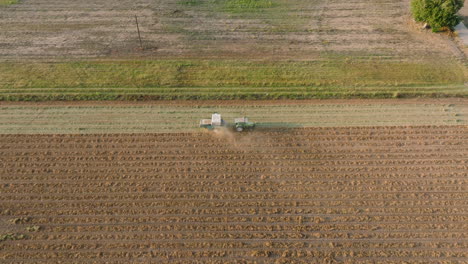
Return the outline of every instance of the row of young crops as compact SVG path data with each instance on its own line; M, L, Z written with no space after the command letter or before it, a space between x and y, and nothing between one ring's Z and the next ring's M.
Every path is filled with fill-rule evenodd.
M10 263L45 263L75 260L79 262L148 263L152 262L169 263L253 263L270 262L285 263L338 262L361 263L392 263L404 261L415 263L463 261L466 257L467 203L466 172L468 168L466 126L415 126L401 127L316 128L261 131L245 134L211 133L53 135L0 135L0 173L3 183L0 187L1 195L0 227L7 232L4 240L0 242L0 256Z
M413 86L406 87L402 86L365 87L357 86L329 86L323 87L312 85L305 87L227 87L223 88L215 87L208 87L200 88L196 87L176 88L153 87L141 88L73 88L61 89L57 88L31 89L1 89L0 101L87 101L91 100L98 101L108 101L171 100L268 100L291 99L330 99L337 98L341 99L360 98L410 98L423 97L428 98L455 97L468 98L465 86L460 84L456 85L449 84L444 86L427 86L423 87Z

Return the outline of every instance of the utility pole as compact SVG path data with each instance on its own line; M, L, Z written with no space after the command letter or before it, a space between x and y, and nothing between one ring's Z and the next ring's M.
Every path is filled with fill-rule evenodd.
M140 32L139 25L137 16L135 14L135 19L137 27L138 35L139 39L140 47L142 50L143 48Z

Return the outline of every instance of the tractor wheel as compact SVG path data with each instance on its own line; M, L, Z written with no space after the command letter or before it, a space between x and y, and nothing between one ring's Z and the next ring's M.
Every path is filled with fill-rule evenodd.
M243 131L243 127L236 127L236 131L238 132L242 132Z

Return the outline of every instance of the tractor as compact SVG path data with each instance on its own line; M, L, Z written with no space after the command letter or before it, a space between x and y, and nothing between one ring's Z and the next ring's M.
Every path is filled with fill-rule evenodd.
M212 130L216 128L223 127L231 128L238 132L240 132L248 130L253 130L255 127L255 123L251 122L249 122L247 117L237 118L234 119L234 124L229 124L222 119L220 114L216 113L213 113L211 119L202 119L200 122L200 126L201 128L205 128L209 130Z
M253 130L255 127L255 123L251 122L249 122L247 117L244 117L240 118L236 118L234 122L235 124L235 129L237 132L241 132L247 130Z

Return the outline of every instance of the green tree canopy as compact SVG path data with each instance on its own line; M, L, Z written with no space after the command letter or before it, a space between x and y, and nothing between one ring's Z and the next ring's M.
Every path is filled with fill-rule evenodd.
M441 28L446 27L450 28L452 30L462 19L456 13L464 6L464 0L412 0L411 5L411 10L414 17L416 21L428 23L427 24L431 27L434 32L439 31Z

